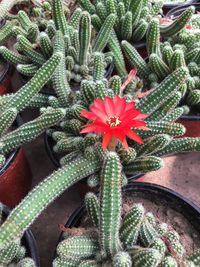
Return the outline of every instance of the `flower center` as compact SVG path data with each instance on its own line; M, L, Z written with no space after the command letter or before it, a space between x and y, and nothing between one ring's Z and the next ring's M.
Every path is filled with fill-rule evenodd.
M111 127L115 127L119 125L121 122L119 119L119 117L115 116L110 116L107 121L107 122Z

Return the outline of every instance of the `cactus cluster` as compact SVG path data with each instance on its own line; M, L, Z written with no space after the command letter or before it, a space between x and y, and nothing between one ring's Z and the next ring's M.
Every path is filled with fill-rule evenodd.
M149 88L153 89L171 73L181 67L186 67L190 74L185 83L180 86L180 91L185 104L190 107L197 106L200 102L200 81L199 77L200 69L200 63L199 59L200 55L200 34L196 24L196 28L193 30L186 29L190 24L176 34L169 38L163 42L160 41L161 32L158 20L154 19L150 23L147 35L147 40L148 62L143 59L132 45L126 41L122 41L122 45L124 50L133 67L137 67L138 69L139 76L145 80ZM193 14L193 7L186 10L179 19L180 21L186 14L188 18Z
M126 1L120 0L122 1L107 0L103 1L101 0L97 0L94 5L93 2L89 0L78 0L81 7L89 12L92 16L92 22L95 27L99 27L109 14L115 14L116 18L114 29L117 35L119 40L130 40L133 42L139 41L145 37L146 32L148 28L148 25L152 18L156 17L160 14L162 14L162 10L163 2L159 1L152 3L152 1L146 1L136 0Z
M62 52L65 56L63 59L52 80L52 86L56 92L59 82L66 90L70 90L68 82L73 81L79 84L83 78L90 79L90 75L93 68L95 52L102 52L106 46L115 21L115 16L111 14L105 20L98 34L93 30L89 13L83 11L79 8L76 9L73 14L66 18L64 5L63 5L61 0L56 0L51 3L47 2L43 2L43 6L49 4L48 12L50 19L44 17L42 21L40 13L35 17L29 17L25 11L20 10L15 19L8 23L12 26L12 35L16 35L17 39L15 46L17 53L10 50L4 46L0 46L0 53L5 59L14 64L17 65L17 71L26 76L33 76L38 69L42 65L52 56L53 52ZM110 66L113 61L112 54L108 52L109 53L104 54L106 66ZM60 78L60 73L64 72L65 76L61 82ZM46 12L40 12L45 16ZM4 32L4 28L8 26L6 24L2 30ZM43 8L35 7L39 10ZM5 41L5 36L1 38ZM42 22L44 26L40 26ZM32 13L35 12L33 8Z
M102 266L111 267L165 267L200 266L200 249L187 256L186 251L182 244L178 233L165 223L161 222L150 212L146 212L142 204L135 204L121 219L122 211L122 198L121 185L122 181L121 174L121 165L120 160L115 152L108 152L101 173L101 186L99 200L94 193L88 193L85 197L85 204L88 215L92 223L91 228L79 228L65 229L64 238L58 245L57 250L57 257L53 263L53 267L81 267L85 266L90 267L98 267Z
M31 258L27 257L26 253L27 255L26 249L21 243L21 241L19 237L18 239L7 244L4 248L0 248L0 266L3 267L36 267L35 263ZM0 226L3 222L3 206L0 202Z
M37 94L48 80L51 78L63 55L59 53L55 53L36 73L32 79L24 86L20 90L14 94L2 96L0 98L0 112L1 116L0 121L0 166L4 165L6 158L6 156L19 146L34 139L43 132L50 127L55 125L64 118L65 112L63 109L47 109L43 108L42 113L39 117L31 121L24 124L15 130L8 132L8 130L12 125L16 118L18 114L22 111L28 106L37 106L38 101L40 103L41 99L45 101L45 97L41 96Z

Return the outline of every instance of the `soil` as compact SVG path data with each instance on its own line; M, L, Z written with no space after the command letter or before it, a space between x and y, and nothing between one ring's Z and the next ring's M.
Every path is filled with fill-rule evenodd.
M152 212L157 220L157 222L162 222L167 223L169 227L177 231L180 236L181 243L184 247L188 255L189 254L196 250L200 248L200 234L192 225L189 220L187 220L178 210L182 208L175 206L175 209L172 208L173 203L170 203L165 200L160 198L155 195L152 198L152 194L148 194L144 196L144 192L132 192L130 195L130 192L124 192L123 197L122 218L126 214L129 209L136 203L142 203L145 208L146 212ZM80 223L81 228L91 228L92 224L87 215L85 214L82 219ZM78 227L80 225L75 225Z
M200 234L191 224L181 213L177 211L180 207L176 207L176 210L170 206L174 204L168 202L163 199L159 198L154 195L153 200L151 195L144 196L144 193L136 193L125 193L123 198L125 204L123 208L123 213L126 209L127 212L127 205L130 209L135 203L142 203L148 212L152 212L159 222L163 222L167 224L179 233L181 240L181 242L185 248L188 254L190 253L199 248L200 248Z

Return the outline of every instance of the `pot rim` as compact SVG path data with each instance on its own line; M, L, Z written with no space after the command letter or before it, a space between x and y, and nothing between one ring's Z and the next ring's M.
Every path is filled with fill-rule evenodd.
M130 182L128 185L123 188L123 192L132 191L141 192L145 192L150 194L154 196L156 192L157 193L157 197L161 197L166 200L168 201L168 203L172 205L174 210L178 210L178 209L177 205L173 205L172 201L173 201L181 207L182 211L183 212L177 211L180 213L187 219L196 230L200 233L200 208L190 200L179 193L171 189L157 184L146 182ZM81 218L85 213L85 206L82 202L81 206L76 209L75 210L68 219L65 225L65 227L67 227L71 228L77 226ZM55 259L56 253L56 249L58 244L62 239L62 232L61 232L58 239L53 256L53 260Z
M180 118L180 119L190 121L200 121L200 115L182 115Z
M180 12L182 13L184 10L192 5L193 6L195 6L195 8L200 8L200 2L199 4L198 0L192 0L184 4L175 4L167 5L165 6L171 9L167 12L166 17L168 17L168 18L173 16L175 17L179 16L180 14L179 14L175 16L174 16L174 12L176 15L176 12Z
M18 147L15 151L10 154L6 160L6 161L2 168L0 168L0 179L1 177L6 171L12 163L16 158L21 148L21 147L22 146ZM20 115L17 115L16 120L16 122L17 126L21 126L23 123L23 121Z
M29 229L25 231L22 238L22 242L26 249L26 253L33 259L37 267L40 267L40 262L38 250L37 244L33 234L31 230ZM4 205L3 206L3 217L6 218L8 217L11 212L11 209Z
M2 83L6 77L6 76L8 73L10 69L10 63L7 61L0 55L0 61L4 63L4 66L3 71L1 76L0 74L0 83Z

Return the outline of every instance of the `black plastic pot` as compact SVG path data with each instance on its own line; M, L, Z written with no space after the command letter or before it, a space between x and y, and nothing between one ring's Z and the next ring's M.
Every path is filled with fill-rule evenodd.
M22 238L22 244L26 249L26 256L31 257L34 261L37 267L40 267L40 262L39 257L37 244L35 239L33 235L31 230L26 230ZM3 211L3 220L5 220L9 215L11 211L8 207L4 206Z
M198 0L194 0L192 1L188 1L188 3L176 5L172 6L167 10L166 17L172 18L172 19L181 15L186 9L192 5L195 7L196 11L200 11L200 4Z
M160 203L166 203L167 207L171 208L177 212L183 215L188 221L196 230L196 231L200 233L200 208L198 207L192 202L178 193L172 190L162 186L150 183L136 182L131 182L122 190L127 193L129 192L142 195L143 193L145 199L153 200L151 202L155 202L159 200ZM86 213L85 206L83 205L74 211L74 212L67 221L65 225L66 228L80 227L81 221L83 217ZM61 232L56 246L57 248L58 243L62 241L63 237ZM53 259L56 257L56 247L54 252Z

